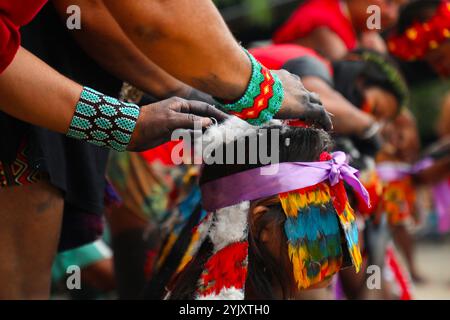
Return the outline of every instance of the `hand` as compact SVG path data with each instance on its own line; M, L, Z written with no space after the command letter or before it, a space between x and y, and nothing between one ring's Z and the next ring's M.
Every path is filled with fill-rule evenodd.
M275 117L279 119L300 119L311 125L316 125L326 130L332 130L332 123L329 115L323 106L317 94L308 91L302 83L299 77L284 70L272 71L277 74L282 82L285 94L282 106L280 110Z
M156 103L147 105L142 107L131 141L127 149L130 151L134 151L138 152L148 150L171 140L171 133L177 129L194 129L194 124L199 123L203 129L212 125L213 121L210 117L214 118L220 123L229 116L209 104L197 101L190 101L175 97Z
M381 129L380 125L376 122L375 122L369 126L361 136L354 138L354 143L356 147L361 153L369 156L374 158L381 149L383 144L383 140L381 136Z

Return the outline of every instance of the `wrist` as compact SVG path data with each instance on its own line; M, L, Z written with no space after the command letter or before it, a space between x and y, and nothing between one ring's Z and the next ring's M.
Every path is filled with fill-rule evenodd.
M125 151L130 143L132 135L135 129L137 120L140 113L140 109L136 104L122 102L115 98L107 96L88 87L84 87L77 105L68 131L67 136L73 138L86 141L95 145L103 147L108 147L120 151Z
M277 75L260 64L250 53L246 52L251 62L252 68L251 78L242 97L235 101L227 101L216 99L220 107L227 112L240 118L248 122L253 125L261 125L271 120L280 110L284 95L284 90L281 81Z
M377 122L373 122L368 126L366 127L359 137L360 139L365 140L369 139L373 137L378 134L381 128L381 127Z

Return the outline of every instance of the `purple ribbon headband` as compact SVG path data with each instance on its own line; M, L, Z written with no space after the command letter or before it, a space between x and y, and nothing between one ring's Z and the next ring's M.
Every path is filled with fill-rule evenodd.
M433 159L429 158L425 158L425 159L421 161L416 163L415 165L411 165L403 163L387 162L383 162L378 165L376 169L377 173L381 180L385 182L390 182L400 180L410 175L414 175L418 173L431 167L434 163Z
M343 180L362 196L368 206L370 206L370 201L368 192L358 179L359 174L357 170L348 165L345 153L341 152L336 152L332 154L332 159L328 161L316 162L288 162L270 165L249 170L208 182L201 186L202 198L204 209L210 212L237 204L244 201L249 201L272 196L278 194L312 186L322 182L328 179L332 187L342 180ZM272 169L278 173L271 175L261 175L261 169Z

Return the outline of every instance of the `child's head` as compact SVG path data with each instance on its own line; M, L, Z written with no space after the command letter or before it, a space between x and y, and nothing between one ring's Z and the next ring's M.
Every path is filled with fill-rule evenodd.
M409 92L406 83L394 62L387 57L378 53L367 50L358 50L351 53L341 61L335 63L335 88L346 98L356 106L360 108L364 111L373 115L377 120L382 121L391 120L399 113L401 108L407 105Z
M309 163L330 160L331 156L327 152L330 147L330 138L324 131L311 128L297 128L277 125L252 130L254 133L226 144L220 144L224 151L224 158L231 145L237 146L242 141L250 141L255 136L258 146L254 149L245 143L245 162L241 164L210 164L204 166L200 181L205 205L215 207L211 197L217 196L217 201L223 201L223 194L232 193L238 195L250 193L265 195L231 205L225 208L212 210L213 220L208 237L201 247L196 257L187 267L176 282L172 294L172 298L191 298L196 295L205 298L236 298L231 289L240 288L245 282L245 299L263 298L293 298L300 290L314 288L327 285L331 278L342 266L351 264L349 256L358 259L359 251L355 238L356 227L353 223L353 217L342 193L336 197L341 199L340 207L336 208L331 195L338 189L333 189L327 181L306 187L285 192L278 192L279 185L284 183L282 176L296 175L295 167L289 172L279 172L267 179L267 184L262 184L260 178L254 174L266 165L261 156L250 164L252 154L260 154L260 150L266 147L279 154L279 163ZM341 212L352 234L344 233L337 211ZM215 193L214 183L224 183L224 179L231 179L231 184ZM277 143L275 147L269 143L275 134ZM308 181L308 176L299 176L298 180ZM244 280L239 274L245 269ZM241 252L248 249L248 257ZM200 285L196 292L194 287L198 282ZM179 284L186 281L191 283L180 286ZM228 290L221 290L218 283ZM241 286L233 283L243 281ZM220 274L220 279L214 277Z
M396 31L392 34L389 40L389 48L391 53L404 60L425 60L434 70L438 74L446 77L450 76L450 1L446 0L416 0L408 4L401 12L398 24Z

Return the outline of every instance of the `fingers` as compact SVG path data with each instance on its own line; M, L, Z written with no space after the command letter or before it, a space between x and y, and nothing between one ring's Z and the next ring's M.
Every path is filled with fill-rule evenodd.
M213 124L213 120L210 118L197 116L191 113L184 113L173 111L170 120L167 127L171 130L182 129L199 129L211 126Z
M331 119L328 113L327 113L322 105L317 105L317 104L313 106L312 112L309 113L306 117L307 121L317 125L324 129L324 130L329 131L333 129L333 127Z
M312 103L323 105L322 104L320 97L317 93L313 92L310 92L309 95L309 101Z
M174 105L171 109L183 113L187 113L195 115L202 117L215 118L218 122L222 122L230 116L211 105L207 103L201 102L199 101L187 100L176 98Z

